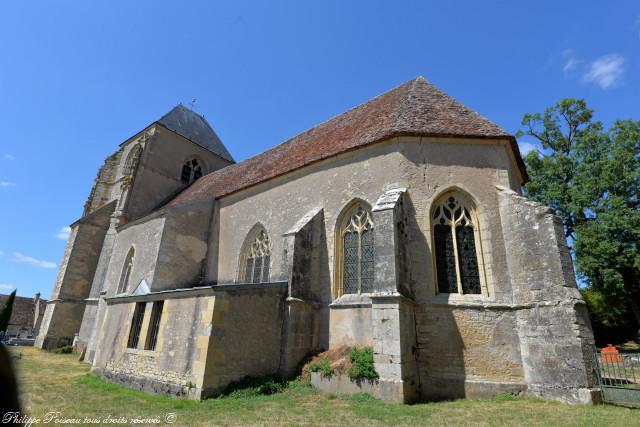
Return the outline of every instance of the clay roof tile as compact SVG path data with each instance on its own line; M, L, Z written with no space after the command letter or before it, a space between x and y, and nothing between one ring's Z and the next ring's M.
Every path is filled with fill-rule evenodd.
M306 131L261 154L211 173L201 178L173 199L170 205L206 197L219 198L338 154L394 137L404 135L506 139L510 141L525 182L526 172L514 137L484 117L458 102L422 78L418 77L399 86Z

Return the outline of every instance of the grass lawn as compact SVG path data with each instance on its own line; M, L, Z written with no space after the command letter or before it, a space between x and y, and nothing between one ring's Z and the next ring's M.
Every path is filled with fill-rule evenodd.
M58 411L61 417L77 419L92 418L158 418L164 426L167 414L175 414L175 425L398 425L437 425L456 426L513 425L532 426L541 425L582 426L587 425L610 426L625 426L640 425L640 410L609 406L570 405L527 398L498 398L482 401L464 399L455 401L412 405L390 404L362 395L346 398L322 394L307 386L295 383L283 392L268 396L212 399L200 402L146 394L107 383L90 374L88 365L77 362L77 356L47 353L33 348L12 348L23 355L16 363L20 380L22 402L27 416L42 418L50 411Z

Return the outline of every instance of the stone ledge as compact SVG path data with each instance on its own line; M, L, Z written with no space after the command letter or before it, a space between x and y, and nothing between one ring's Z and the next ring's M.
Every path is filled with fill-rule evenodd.
M410 400L407 399L408 395L406 391L404 382L400 381L390 381L382 379L374 380L363 379L361 380L353 380L345 375L334 375L328 378L322 376L318 371L311 373L311 381L312 385L321 391L327 393L331 393L339 395L345 395L357 393L367 393L374 397L387 401L402 403L410 403L413 399L413 395Z
M371 307L372 303L370 296L370 294L344 294L329 305L329 307L333 309L352 308L367 308Z
M288 281L280 281L278 282L273 282L253 284L221 284L175 289L156 291L141 295L127 295L104 298L108 305L123 303L145 301L152 301L168 299L185 298L204 296L217 296L229 292L245 292L256 291L279 290L287 291Z
M201 399L201 390L197 388L189 388L183 385L161 381L141 376L127 374L108 369L93 369L92 372L101 376L102 379L112 383L121 385L148 393L161 394L168 394L176 396L185 397L192 399Z
M436 300L432 299L422 302L418 302L417 305L423 307L439 307L462 308L488 309L505 310L522 310L553 306L559 306L572 307L576 305L587 305L583 300L574 299L550 301L543 301L524 304L515 304L491 302L451 300Z

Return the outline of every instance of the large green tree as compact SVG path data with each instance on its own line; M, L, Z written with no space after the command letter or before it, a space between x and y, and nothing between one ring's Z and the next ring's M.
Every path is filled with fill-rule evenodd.
M524 190L527 196L553 207L561 218L575 258L577 270L586 287L583 293L591 310L597 335L607 334L599 340L631 338L637 334L640 319L640 121L618 120L607 130L593 118L593 111L588 108L584 100L564 99L542 113L526 114L522 121L523 129L517 134L536 138L542 146L542 152L532 151L525 158L530 179Z
M6 331L8 327L12 312L16 294L16 290L14 290L9 296L5 302L0 309L0 331Z

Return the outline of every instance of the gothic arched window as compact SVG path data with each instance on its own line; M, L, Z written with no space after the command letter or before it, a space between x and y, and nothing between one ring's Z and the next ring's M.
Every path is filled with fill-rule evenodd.
M347 211L341 223L339 234L341 249L340 266L341 294L353 294L368 293L373 291L374 271L374 226L370 210L359 203Z
M135 249L132 247L129 251L125 259L121 273L120 279L117 292L118 294L126 291L128 287L128 284L130 277L134 261Z
M270 267L271 242L268 234L264 228L260 227L251 232L245 244L242 254L240 276L240 281L244 283L263 283L269 281Z
M202 167L197 159L192 159L185 162L182 168L181 175L181 182L184 184L189 184L193 182L203 176L203 171Z
M473 204L468 198L456 193L447 193L434 204L431 217L433 226L433 238L437 278L437 288L439 293L482 294L482 287L478 259L480 247L477 218Z

